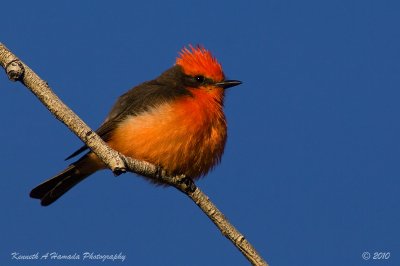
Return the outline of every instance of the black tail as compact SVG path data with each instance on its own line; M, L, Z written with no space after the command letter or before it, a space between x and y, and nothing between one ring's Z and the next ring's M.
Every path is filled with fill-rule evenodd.
M72 164L67 168L63 171L57 175L39 185L30 192L30 196L33 198L40 199L42 206L47 206L51 204L59 198L74 186L97 170L92 170L88 171L87 167L85 167L84 163L90 163L85 160L88 156L84 156L84 157Z

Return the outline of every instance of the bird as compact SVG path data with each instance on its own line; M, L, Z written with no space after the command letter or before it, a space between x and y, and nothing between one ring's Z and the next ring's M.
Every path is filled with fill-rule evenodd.
M169 174L174 175L183 174L194 180L204 176L220 162L227 138L227 123L223 108L226 89L241 84L241 81L226 79L221 65L209 50L200 45L189 45L180 50L173 66L154 79L143 83L131 89L118 98L105 120L95 132L106 142L108 146L126 156L145 161L161 167ZM49 206L78 183L99 170L106 169L105 165L93 151L89 151L58 174L35 187L30 193L30 197L40 200L41 206ZM88 146L83 146L65 159L68 160L88 150Z

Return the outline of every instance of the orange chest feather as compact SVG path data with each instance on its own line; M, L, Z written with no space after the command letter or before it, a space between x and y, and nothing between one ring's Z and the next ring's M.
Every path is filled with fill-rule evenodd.
M130 116L117 127L108 143L114 149L126 155L140 160L144 160L161 166L173 174L185 174L193 178L199 177L205 174L215 165L219 162L223 152L226 140L226 123L221 104L220 104L213 98L201 94L190 97L185 97L177 100L173 103L165 103L137 116Z

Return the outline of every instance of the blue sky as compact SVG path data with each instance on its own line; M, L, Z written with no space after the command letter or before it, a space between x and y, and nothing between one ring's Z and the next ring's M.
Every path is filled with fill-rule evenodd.
M179 50L187 44L203 44L220 60L228 78L242 80L244 84L229 90L225 104L229 127L229 137L222 163L198 184L271 265L400 265L400 216L399 211L400 189L400 89L400 18L398 1L232 1L228 4L221 1L148 1L136 2L78 1L22 1L18 8L9 1L2 5L1 41L41 76L64 101L93 128L97 128L118 96L138 83L152 79L173 64ZM69 163L62 160L81 145L80 141L50 114L21 84L9 82L4 74L0 76L0 109L2 149L2 169L0 265L38 265L38 261L12 260L11 253L28 254L54 252L64 255L88 252L99 254L125 254L125 262L106 262L90 261L92 265L248 265L246 260L188 198L173 189L155 187L131 173L115 177L108 171L99 172L76 187L53 205L45 208L27 195L33 187L61 170ZM390 259L364 261L361 256L363 252L390 252ZM86 265L87 261L41 261L45 265Z

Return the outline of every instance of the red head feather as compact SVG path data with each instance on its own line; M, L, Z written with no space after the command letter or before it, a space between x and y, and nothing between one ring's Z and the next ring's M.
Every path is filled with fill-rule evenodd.
M210 52L203 47L199 46L194 47L191 45L189 45L189 49L185 47L181 51L178 58L176 60L176 64L182 67L185 74L192 76L201 75L211 79L216 82L224 81L224 74L221 66L218 61L214 58Z

